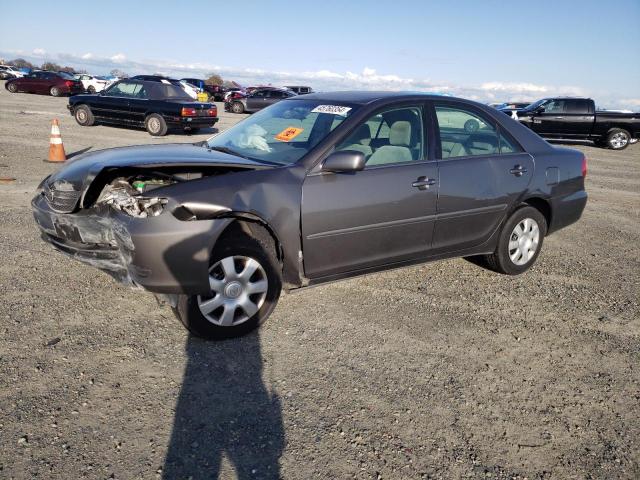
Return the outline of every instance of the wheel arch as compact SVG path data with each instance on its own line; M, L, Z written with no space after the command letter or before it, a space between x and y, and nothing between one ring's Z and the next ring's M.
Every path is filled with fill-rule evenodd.
M544 217L547 224L547 231L549 230L551 223L553 219L553 214L552 210L551 205L547 200L541 197L531 197L524 200L523 201L520 206L530 206L538 210Z
M284 251L280 240L275 230L268 222L258 215L248 212L234 211L224 213L220 218L229 218L234 220L223 230L218 239L219 242L222 237L241 233L256 239L262 243L270 243L273 245L277 259L282 266L284 255Z

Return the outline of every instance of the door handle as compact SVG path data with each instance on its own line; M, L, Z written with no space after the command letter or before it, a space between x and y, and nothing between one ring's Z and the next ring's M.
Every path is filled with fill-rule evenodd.
M420 190L425 190L436 183L436 179L428 178L425 176L421 176L416 181L412 183L412 187L418 188Z
M517 177L521 177L524 173L527 173L527 169L520 165L516 165L512 169L511 168L509 172Z

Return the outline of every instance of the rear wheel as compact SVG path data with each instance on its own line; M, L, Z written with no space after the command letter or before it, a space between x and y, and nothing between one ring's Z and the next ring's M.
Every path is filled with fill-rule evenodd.
M547 229L547 224L544 216L536 208L525 206L515 211L503 226L496 249L493 254L480 257L482 263L492 270L501 273L511 275L521 274L530 268L535 262L540 252Z
M623 129L612 129L609 133L607 140L607 144L611 149L618 150L622 150L626 148L629 144L631 138L629 132Z
M61 96L61 92L59 88L54 86L50 88L50 92L51 96L57 97Z
M168 128L166 123L164 119L160 115L156 114L151 114L146 118L145 123L145 127L149 134L153 136L163 136L167 134Z
M95 86L91 85L87 88L88 93L93 94L97 93L96 92Z
M281 280L277 261L274 252L251 237L235 237L225 240L212 254L209 274L210 292L204 295L180 296L174 311L185 327L193 334L211 340L218 340L243 335L256 328L267 319L277 304L281 289Z
M82 126L90 126L94 125L95 121L94 115L92 113L91 109L86 105L81 105L76 107L74 112L74 116L78 124Z
M233 102L231 108L232 112L238 114L244 113L244 106L241 102L235 101L237 102Z
M18 89L17 85L14 83L10 83L7 87L8 91L12 93L17 93Z

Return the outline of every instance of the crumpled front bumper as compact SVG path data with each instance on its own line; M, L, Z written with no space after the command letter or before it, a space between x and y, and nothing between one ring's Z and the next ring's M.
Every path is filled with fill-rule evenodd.
M221 219L190 221L180 221L168 210L158 216L146 218L134 218L105 206L88 209L71 214L57 213L51 209L43 195L39 194L32 201L33 214L44 239L57 250L75 259L104 271L122 283L132 286L138 286L155 293L174 294L200 294L209 292L208 272L210 255L216 240L232 219Z

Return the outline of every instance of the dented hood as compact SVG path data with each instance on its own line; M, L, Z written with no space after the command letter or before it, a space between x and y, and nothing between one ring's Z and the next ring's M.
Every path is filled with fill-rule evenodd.
M65 184L64 189L72 189L76 191L84 191L102 170L109 169L131 167L151 169L172 166L217 166L222 167L256 169L273 168L267 164L209 149L198 144L163 144L161 145L146 145L114 148L87 153L66 164L46 180L47 185L58 184Z

